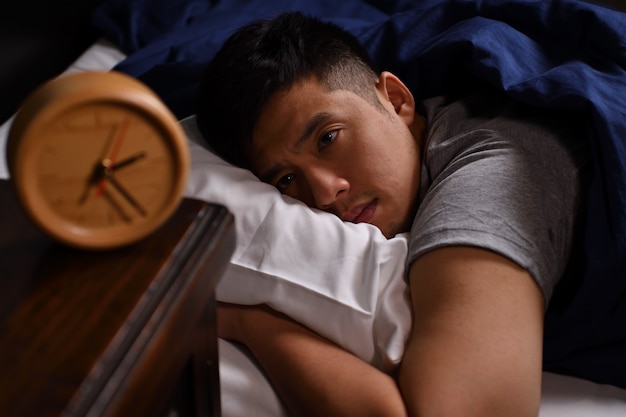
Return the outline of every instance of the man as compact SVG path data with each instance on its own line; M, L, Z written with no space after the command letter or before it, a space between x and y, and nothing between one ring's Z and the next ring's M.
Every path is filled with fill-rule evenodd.
M530 108L487 89L459 92L458 97L436 97L418 103L403 82L390 72L376 72L357 40L337 27L294 12L248 25L232 35L209 66L199 97L197 115L199 127L213 148L228 161L251 169L260 179L276 186L280 191L351 222L373 223L388 237L411 229L408 265L413 311L413 326L397 376L387 376L295 322L264 307L222 306L219 315L220 336L246 344L261 365L293 415L537 416L541 389L543 316L554 287L564 273L572 251L578 203L583 192L586 146L582 128L564 114Z

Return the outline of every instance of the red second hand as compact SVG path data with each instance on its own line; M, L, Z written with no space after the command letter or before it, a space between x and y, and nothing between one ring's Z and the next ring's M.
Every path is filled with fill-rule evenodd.
M129 121L127 117L125 117L117 133L116 139L115 139L111 153L109 158L102 161L103 165L107 160L107 165L109 166L113 165L116 159L118 154L121 147L122 141L129 125ZM103 177L99 182L98 185L97 195L100 196L104 193L104 189L106 181Z

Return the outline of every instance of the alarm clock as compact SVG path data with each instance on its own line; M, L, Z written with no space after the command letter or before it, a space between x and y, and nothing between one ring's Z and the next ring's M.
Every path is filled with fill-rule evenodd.
M176 118L152 90L138 80L122 73L92 71L63 75L45 83L28 96L16 114L7 139L7 162L10 178L22 207L35 224L51 237L65 244L82 249L108 249L133 243L149 235L171 216L181 201L189 170L189 153L185 136Z

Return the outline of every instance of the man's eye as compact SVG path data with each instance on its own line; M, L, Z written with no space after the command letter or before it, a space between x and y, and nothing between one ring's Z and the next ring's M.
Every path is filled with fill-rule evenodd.
M287 174L282 177L277 181L275 185L278 190L283 191L290 185L293 180L295 176L292 174Z
M327 132L322 135L319 139L318 142L318 147L320 150L329 145L335 140L338 132L337 130L332 130L334 131Z

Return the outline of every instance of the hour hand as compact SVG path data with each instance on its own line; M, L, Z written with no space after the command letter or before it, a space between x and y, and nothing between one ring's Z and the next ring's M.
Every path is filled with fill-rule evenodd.
M107 170L112 171L114 171L124 167L132 164L140 160L146 156L146 152L139 152L116 163L110 164L107 168Z
M102 161L97 163L94 167L85 187L83 192L80 197L78 201L79 204L83 204L86 200L88 196L90 190L92 185L99 183L105 178L107 167Z

